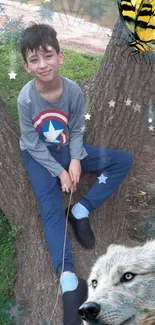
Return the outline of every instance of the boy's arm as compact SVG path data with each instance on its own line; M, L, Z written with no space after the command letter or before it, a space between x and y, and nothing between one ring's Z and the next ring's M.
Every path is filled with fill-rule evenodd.
M35 128L32 123L31 117L29 115L27 111L27 108L22 105L18 102L18 110L20 126L21 133L26 149L33 158L39 163L43 166L48 169L48 170L52 175L54 178L64 171L64 169L52 156L49 151L47 147L39 137L39 135L35 129Z
M71 106L70 109L68 126L69 130L69 144L71 159L76 159L80 160L84 159L87 155L87 153L84 147L83 146L83 138L85 123L85 116L84 118L85 110L85 106L84 97L81 89L79 86L74 97L73 95Z

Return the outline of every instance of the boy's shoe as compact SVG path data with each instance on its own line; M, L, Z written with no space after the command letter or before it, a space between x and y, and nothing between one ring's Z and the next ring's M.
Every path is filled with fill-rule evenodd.
M95 238L92 230L90 226L90 222L88 217L84 217L80 219L75 218L71 210L72 210L73 206L71 206L69 212L68 219L75 233L76 238L81 245L82 246L86 248L93 248L93 247L95 244ZM67 214L68 208L66 208L66 216Z
M78 281L79 281L78 286L75 290L65 292L62 297L63 302L64 314L63 321L63 325L83 325L82 320L78 313L78 310L81 305L86 301L87 297L88 290L86 281L82 279L79 278Z

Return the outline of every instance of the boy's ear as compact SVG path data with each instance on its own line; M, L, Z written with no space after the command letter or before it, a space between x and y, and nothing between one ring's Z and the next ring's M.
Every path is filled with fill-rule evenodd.
M28 72L26 73L30 73L30 71L28 67L28 65L25 61L23 65L24 67L24 69Z
M64 55L62 51L60 51L58 55L59 57L59 64L62 65L64 60Z

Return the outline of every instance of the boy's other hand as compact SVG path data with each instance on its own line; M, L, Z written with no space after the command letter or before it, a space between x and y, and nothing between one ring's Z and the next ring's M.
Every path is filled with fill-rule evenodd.
M77 159L72 159L69 166L69 173L73 186L73 192L77 191L76 190L77 183L79 183L81 172L81 161Z
M58 176L60 180L62 189L62 192L66 192L69 193L72 189L73 191L73 186L69 173L65 170L60 174L58 175L60 176Z

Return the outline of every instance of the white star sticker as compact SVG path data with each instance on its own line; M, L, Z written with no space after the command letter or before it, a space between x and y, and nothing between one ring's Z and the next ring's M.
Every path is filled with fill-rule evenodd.
M141 105L139 105L138 103L133 107L134 111L135 112L141 112Z
M132 101L129 99L128 99L124 101L126 104L126 106L131 106Z
M149 131L153 131L154 129L154 128L151 124L149 127Z
M116 101L115 103L112 99L109 103L108 101L109 107L115 107Z
M85 116L84 114L85 120L90 120L91 116L88 112Z
M62 133L63 129L55 130L51 121L50 120L49 127L49 131L45 132L43 132L44 136L46 137L46 141L51 142L55 142L53 141L60 143L58 142L60 141L56 140L58 136Z
M17 74L16 75L13 71L7 75L11 76L10 77L10 79L15 79L15 78Z
M84 125L82 128L81 126L81 132L85 132L86 128Z
M105 177L104 174L101 174L99 178L98 176L99 182L99 184L103 183L106 184L106 179L109 177Z
M153 119L151 118L149 118L148 121L150 123L152 123Z

